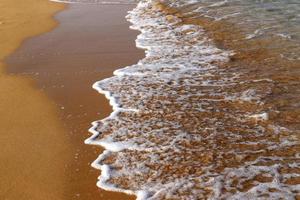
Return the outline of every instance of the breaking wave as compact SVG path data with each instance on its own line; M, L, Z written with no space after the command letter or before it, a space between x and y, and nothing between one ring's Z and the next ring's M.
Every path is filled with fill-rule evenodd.
M97 185L105 190L119 191L136 195L138 199L188 199L295 199L300 192L300 160L298 127L291 122L287 125L276 118L281 112L278 101L282 99L276 89L287 81L279 82L279 78L270 72L261 61L254 63L254 59L245 56L233 48L222 48L210 34L211 23L187 23L204 13L211 19L209 7L223 7L229 1L215 2L201 7L199 2L162 2L151 0L139 2L136 8L129 13L127 18L132 24L131 28L141 32L136 41L137 47L145 49L146 57L134 65L115 71L113 77L95 83L93 87L109 99L114 111L110 116L102 120L94 122L90 132L94 134L86 140L87 144L100 145L106 149L92 165L102 171ZM215 22L237 15L233 14L214 18ZM257 36L244 34L244 40L251 40ZM265 71L259 71L256 64L260 64ZM299 104L286 103L292 105L298 109ZM299 84L298 80L293 80L294 86ZM230 44L235 44L232 39ZM285 85L287 89L291 85Z

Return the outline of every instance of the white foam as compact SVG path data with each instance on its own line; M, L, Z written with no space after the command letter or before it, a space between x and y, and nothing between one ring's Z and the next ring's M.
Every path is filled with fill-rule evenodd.
M249 116L252 118L254 118L258 120L268 120L268 113L259 113L261 114L256 114Z
M100 145L106 149L91 166L102 171L97 185L106 190L122 192L136 195L138 200L150 199L175 199L179 197L191 200L201 198L206 198L203 188L210 188L212 193L209 199L219 199L223 198L232 199L256 199L262 193L267 193L269 188L275 188L279 190L270 196L276 200L283 196L292 197L292 188L281 182L278 172L279 164L267 166L254 166L261 161L268 161L271 157L263 158L259 157L252 162L242 162L244 158L253 154L262 153L267 149L282 149L295 144L293 139L281 138L280 142L264 140L266 129L270 130L274 129L274 137L278 136L283 130L274 125L273 127L266 127L258 121L268 120L268 114L262 110L246 111L233 108L227 110L222 105L231 103L235 101L247 104L263 104L262 99L269 94L267 88L272 84L272 80L258 80L240 81L240 74L218 68L218 64L228 61L233 52L218 49L208 37L203 29L196 25L182 25L180 19L175 16L167 17L161 12L153 9L154 1L141 1L134 10L130 12L127 18L132 24L131 28L141 32L136 41L137 47L145 49L146 57L137 64L116 70L113 77L94 83L93 88L105 95L113 109L110 116L102 120L94 122L90 131L93 135L84 142L88 144ZM262 173L266 175L267 171L271 173L274 181L266 183L259 183L246 192L230 193L231 182L235 176L240 188L242 182ZM222 160L222 154L229 155L236 155L241 164L234 168L226 168L220 173L212 172ZM229 149L216 145L220 136L229 144L248 145L254 149ZM195 174L184 171L179 174L169 174L161 169L165 167L173 167L179 170L197 170L201 168L201 174ZM208 165L204 162L192 163L193 159L207 157L207 163L211 157L217 160ZM111 184L111 180L123 179L131 184L128 186ZM246 132L233 132L225 127L238 127ZM249 128L250 117L257 119L258 123ZM264 90L258 90L254 84L264 84ZM109 165L105 164L106 159L112 158L113 163ZM251 136L263 139L246 141ZM262 144L267 145L264 149L259 148ZM222 192L224 188L228 189L226 193ZM243 86L241 91L238 86ZM292 173L285 176L293 176ZM218 116L219 112L224 115Z

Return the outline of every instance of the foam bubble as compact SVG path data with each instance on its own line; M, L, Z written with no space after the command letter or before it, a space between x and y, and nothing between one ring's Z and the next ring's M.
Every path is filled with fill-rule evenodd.
M141 32L136 41L138 47L145 49L146 57L134 65L115 71L113 77L95 83L93 87L109 99L114 111L109 117L94 123L90 131L93 135L85 142L89 144L100 145L106 149L92 165L102 171L97 185L103 189L123 192L136 195L138 199L254 199L265 198L278 199L283 198L292 199L299 190L299 184L291 184L291 179L297 177L295 172L300 168L300 164L295 156L296 137L291 137L289 130L272 123L268 116L268 107L264 106L264 99L269 95L274 85L272 79L258 79L252 76L247 76L224 66L233 52L219 49L200 26L183 24L180 18L166 14L156 6L157 1L141 1L134 10L126 17L132 24L131 28Z

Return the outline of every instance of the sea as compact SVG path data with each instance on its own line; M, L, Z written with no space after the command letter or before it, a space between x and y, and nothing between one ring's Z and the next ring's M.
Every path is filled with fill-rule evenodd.
M104 151L91 165L101 171L97 185L106 190L135 194L138 200L172 200L267 199L300 199L300 15L300 0L149 0L133 1L125 0L113 1L91 0L63 0L70 3L123 4L132 4L137 6L125 17L133 24L129 27L140 32L135 45L145 51L145 57L136 64L116 70L114 76L94 83L93 88L106 96L113 108L111 115L104 119L95 119L90 130L93 135L84 142L103 147Z

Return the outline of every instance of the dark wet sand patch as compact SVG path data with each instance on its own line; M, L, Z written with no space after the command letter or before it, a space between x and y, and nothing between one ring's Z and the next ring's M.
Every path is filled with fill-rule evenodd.
M11 56L7 60L9 73L27 75L34 79L35 87L47 94L61 111L59 117L68 131L66 133L71 144L71 162L66 166L65 175L67 179L65 190L65 199L132 199L135 197L129 197L125 195L102 191L96 187L97 178L100 172L90 167L91 162L95 160L101 151L99 147L88 146L83 143L85 139L89 136L88 130L91 122L108 116L111 110L105 97L99 94L92 88L92 84L98 80L111 76L114 70L121 67L136 63L140 58L144 57L143 51L136 49L134 41L138 33L129 29L129 24L125 19L126 12L134 7L130 5L83 5L73 5L63 12L57 15L56 18L61 24L53 31L28 40Z

